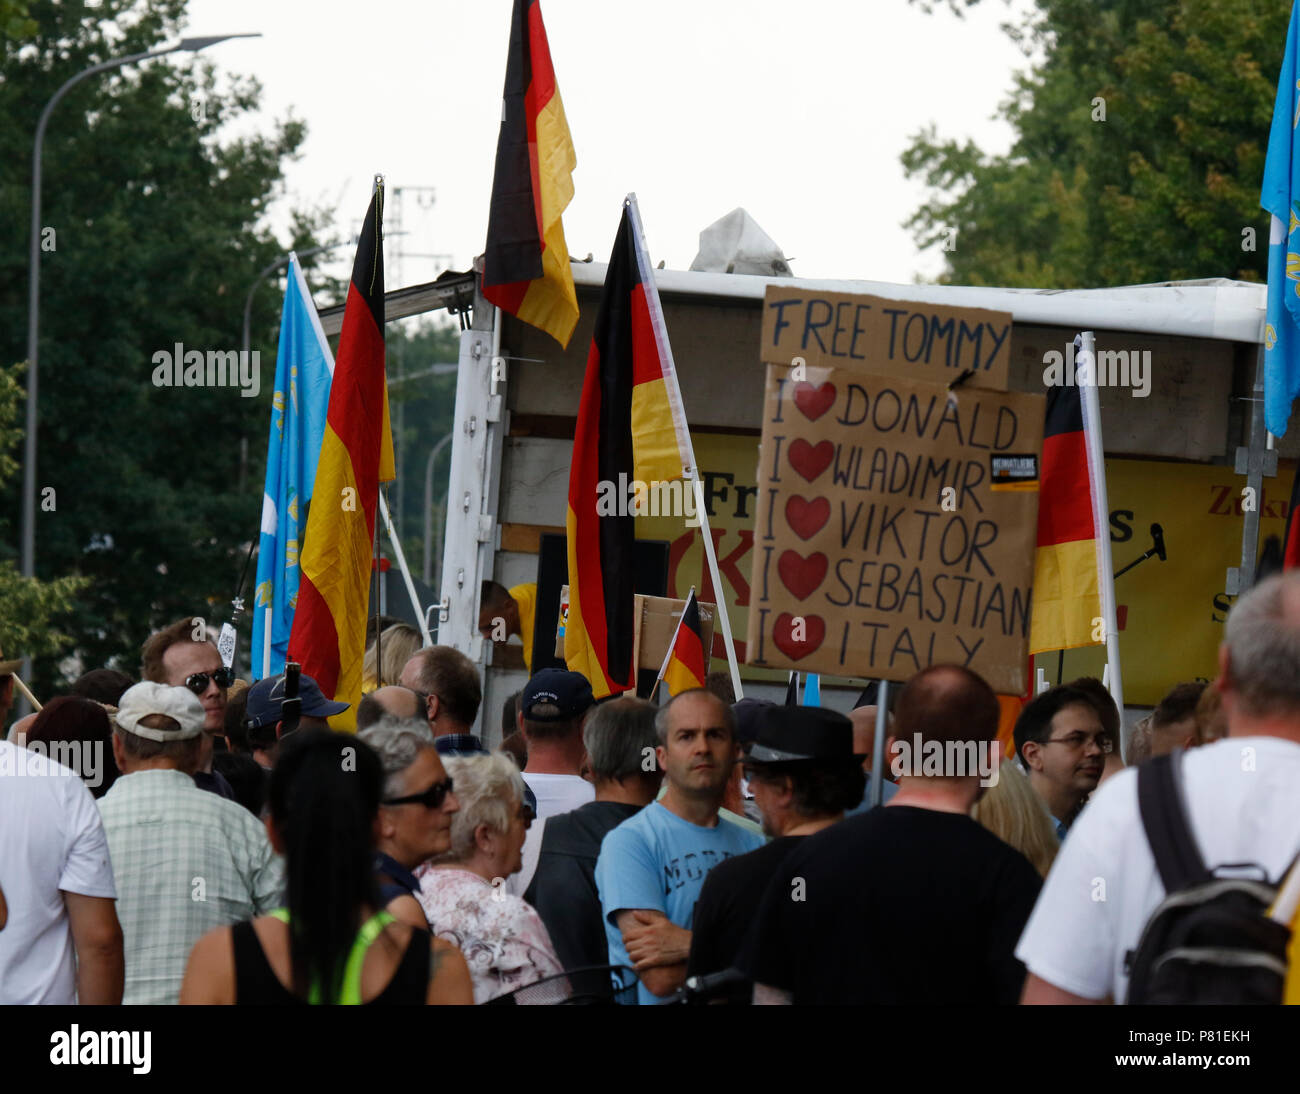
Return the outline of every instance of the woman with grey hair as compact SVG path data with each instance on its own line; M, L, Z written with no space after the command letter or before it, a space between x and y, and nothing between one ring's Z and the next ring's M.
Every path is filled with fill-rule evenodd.
M521 898L506 891L505 879L521 868L521 851L529 822L522 777L511 759L499 753L444 756L445 767L455 784L461 808L452 819L450 849L414 872L420 881L419 900L433 933L459 946L470 968L476 1004L563 972L547 931L536 911Z
M379 757L384 777L379 815L379 831L374 865L384 908L397 919L425 930L429 926L418 898L420 884L413 871L434 856L446 852L451 844L451 828L459 803L436 748L432 732L423 720L397 718L389 715L358 733L358 738L370 746Z

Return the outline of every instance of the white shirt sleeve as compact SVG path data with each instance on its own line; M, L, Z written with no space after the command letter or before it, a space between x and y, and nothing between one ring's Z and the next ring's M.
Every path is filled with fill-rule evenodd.
M1099 796L1087 806L1064 840L1020 939L1015 954L1033 974L1056 987L1088 999L1099 1000L1110 994L1115 963L1115 912L1119 895L1117 872L1120 865L1118 848L1108 847L1107 835L1113 830L1113 815L1122 795L1114 792ZM1142 839L1140 828L1133 834Z
M75 776L60 776L65 785L64 806L67 826L64 859L59 882L59 890L87 896L117 899L108 845L101 815L93 797L80 778Z

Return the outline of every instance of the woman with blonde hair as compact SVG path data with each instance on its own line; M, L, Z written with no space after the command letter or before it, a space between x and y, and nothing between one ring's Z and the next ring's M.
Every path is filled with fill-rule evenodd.
M980 824L1026 857L1042 877L1046 877L1060 845L1047 812L1026 776L1014 761L1006 761L999 765L997 782L988 787L972 808L971 816Z
M500 753L443 755L443 765L454 787L460 809L452 816L450 849L414 871L421 884L417 895L433 933L459 947L469 966L475 1000L477 1004L564 972L543 922L531 905L505 889L505 879L522 868L521 851L532 814L524 799L524 781L512 758Z
M362 692L367 693L380 687L398 685L402 671L408 661L423 646L420 632L407 623L393 623L381 631L376 642L371 643L364 654Z

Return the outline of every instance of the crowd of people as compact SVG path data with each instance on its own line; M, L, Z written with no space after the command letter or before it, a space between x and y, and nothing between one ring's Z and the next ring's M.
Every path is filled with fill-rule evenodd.
M1164 828L1182 836L1192 880L1243 864L1271 891L1286 877L1300 849L1300 576L1270 577L1238 600L1229 617L1215 682L1179 684L1130 732L1101 682L1087 678L1052 687L1023 705L1007 748L999 739L999 700L981 676L955 664L926 667L894 692L884 757L872 755L875 706L840 712L732 697L725 681L654 704L626 694L597 702L585 677L561 668L540 669L504 705L497 748L474 732L483 700L477 666L452 647L427 647L402 623L376 629L367 652L355 733L331 731L329 720L348 711L302 675L299 711L286 708L286 677L237 682L196 620L181 619L145 640L140 679L98 668L8 730L0 761L0 1003L480 1003L593 995L624 1003L656 1004L695 997L726 1003L1123 1003L1152 990L1141 951L1174 883L1152 818L1158 780L1171 779L1182 806L1164 808ZM18 661L0 661L0 717L9 720ZM880 807L866 790L874 766L886 780ZM944 758L934 764L903 762L907 748ZM972 761L980 750L1002 761L991 770Z

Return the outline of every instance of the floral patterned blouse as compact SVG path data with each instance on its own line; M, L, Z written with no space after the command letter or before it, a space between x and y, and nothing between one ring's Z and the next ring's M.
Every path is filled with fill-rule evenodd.
M420 882L418 897L434 934L458 946L467 962L473 983L474 999L477 1004L564 971L540 916L525 900L508 892L503 882L495 885L467 870L445 867L436 868L426 864L414 871Z

